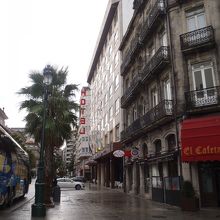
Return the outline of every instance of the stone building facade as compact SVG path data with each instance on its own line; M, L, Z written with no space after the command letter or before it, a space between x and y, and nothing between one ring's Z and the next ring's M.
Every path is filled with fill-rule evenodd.
M220 171L219 167L220 153L219 149L220 143L219 125L220 121L219 109L220 105L219 79L220 73L219 59L220 45L220 2L216 0L134 0L133 5L135 11L126 33L122 40L120 47L122 54L121 74L123 78L123 95L121 99L121 106L123 110L123 130L121 134L121 141L126 152L130 152L132 156L127 156L125 160L125 190L129 193L140 194L153 200L174 205L180 205L180 190L184 180L191 181L200 199L201 206L220 206L220 190L219 181ZM214 137L210 143L210 137ZM203 128L207 133L202 132ZM200 142L198 137L202 137Z

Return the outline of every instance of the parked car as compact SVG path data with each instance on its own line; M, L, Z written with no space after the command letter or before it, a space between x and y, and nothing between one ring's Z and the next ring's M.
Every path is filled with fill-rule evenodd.
M72 178L73 181L82 182L84 182L85 183L86 181L85 177L81 176L76 176Z
M62 188L75 188L77 190L84 189L85 187L84 183L77 181L75 181L70 178L58 178L57 181L57 185Z

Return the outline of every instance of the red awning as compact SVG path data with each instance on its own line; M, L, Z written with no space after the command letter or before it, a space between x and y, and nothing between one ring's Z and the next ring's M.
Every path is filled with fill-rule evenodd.
M181 133L182 155L182 161L188 162L195 161L208 161L220 160L220 116L212 116L208 117L202 117L194 119L188 119L183 121L182 126Z

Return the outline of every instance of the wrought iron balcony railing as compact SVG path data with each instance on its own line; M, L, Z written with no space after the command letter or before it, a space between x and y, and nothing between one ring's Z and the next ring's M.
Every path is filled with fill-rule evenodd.
M157 0L157 1L153 7L149 15L145 21L143 25L143 26L142 30L140 34L140 38L141 42L143 42L151 31L156 23L157 20L160 16L165 14L166 13L165 6L165 1L163 0Z
M192 110L197 108L206 107L214 105L219 105L220 103L220 86L216 87L213 87L200 90L196 90L187 92L185 93L186 101L186 105L188 110Z
M133 57L136 53L137 51L140 47L141 46L139 38L139 34L136 34L134 38L131 40L130 47L128 51L123 58L123 61L121 67L121 74L123 75L125 72L127 68L133 59Z
M173 101L171 100L163 100L157 105L149 111L143 116L142 116L141 120L141 124L143 128L146 127L150 126L153 123L167 116L172 116L173 112Z
M144 128L153 126L155 123L163 119L167 119L168 116L170 118L173 114L173 101L171 100L163 100L157 105L149 111L144 115L136 120L128 127L123 131L121 133L121 140L129 139L141 133Z
M144 81L150 77L151 77L153 73L154 73L159 69L163 68L168 62L169 64L169 51L167 46L161 46L156 53L144 67L142 73L143 81Z
M136 94L137 88L140 88L142 77L142 75L141 74L137 74L133 79L131 84L129 88L126 90L121 99L121 107L123 107L123 108L127 106L127 104L134 95Z
M123 60L121 66L121 74L123 75L129 64L131 60L131 56L130 53L131 55L130 49L129 49L123 58Z
M137 119L129 126L127 128L121 132L121 138L122 140L130 138L136 134L141 128L141 125L140 118Z
M205 45L210 45L214 44L215 40L214 35L214 30L212 26L209 26L193 31L180 35L181 48L183 52L184 51L190 50L192 49L207 46Z
M135 53L137 50L138 49L139 49L141 45L140 42L139 38L139 34L136 34L136 35L132 41L131 40L130 49L131 60L135 54Z

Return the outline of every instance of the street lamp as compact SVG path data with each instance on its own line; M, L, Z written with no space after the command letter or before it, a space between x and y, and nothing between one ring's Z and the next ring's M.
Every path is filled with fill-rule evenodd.
M45 130L46 112L46 108L48 96L48 92L47 87L51 84L52 78L52 68L49 64L44 68L43 73L44 81L43 79L44 87L44 91L43 96L44 94L43 103L43 112L42 131L41 137L40 156L38 166L37 175L37 179L35 183L35 202L32 206L32 216L35 217L44 217L46 214L46 208L44 202L44 190L45 186L44 179L44 159L45 143L44 145L45 140L44 135L45 137Z

